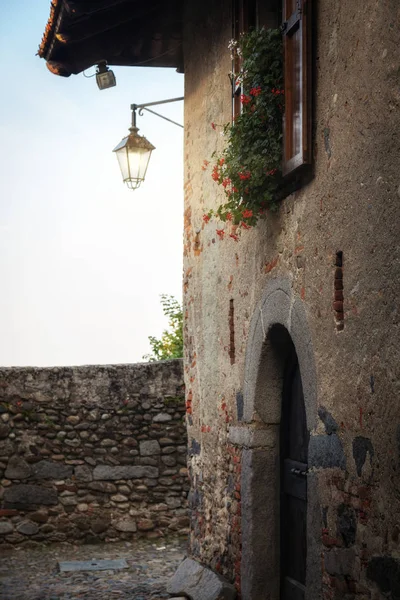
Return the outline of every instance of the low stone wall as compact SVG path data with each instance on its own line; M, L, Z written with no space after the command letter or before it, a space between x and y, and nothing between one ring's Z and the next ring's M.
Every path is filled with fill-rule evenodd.
M173 533L186 534L188 530L187 501L188 483L186 463L186 436L184 394L181 360L129 365L58 368L0 368L0 476L1 480L0 543L52 542L67 541L90 543L105 541L129 540L137 536L155 538Z

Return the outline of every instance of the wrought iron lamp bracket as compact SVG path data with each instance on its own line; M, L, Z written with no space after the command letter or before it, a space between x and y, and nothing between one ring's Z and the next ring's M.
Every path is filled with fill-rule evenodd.
M184 97L178 97L164 100L147 103L139 104L131 104L132 116L132 127L136 127L136 112L138 109L138 113L141 117L143 115L143 111L145 110L171 123L183 128L184 126L167 117L147 107L154 106L164 104L171 103L184 100Z

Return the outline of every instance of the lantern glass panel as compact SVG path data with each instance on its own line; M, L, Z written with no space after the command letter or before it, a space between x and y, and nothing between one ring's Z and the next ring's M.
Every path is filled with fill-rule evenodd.
M114 150L117 155L118 160L124 182L132 189L138 188L145 177L151 153L154 148L146 139L137 135L137 130L129 136L123 139Z

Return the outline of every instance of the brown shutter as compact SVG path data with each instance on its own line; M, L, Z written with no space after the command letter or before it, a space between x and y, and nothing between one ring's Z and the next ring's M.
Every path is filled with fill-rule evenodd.
M283 0L283 30L285 65L285 104L284 127L284 149L283 174L286 175L303 165L311 163L311 26L311 0Z
M256 23L256 0L233 0L233 33L232 38L239 41L241 34L247 32L251 27L255 27ZM240 101L240 96L242 92L241 85L233 81L232 83L233 101L233 118L235 118L242 113L242 105ZM241 62L237 56L234 62L232 68L235 73L239 73Z

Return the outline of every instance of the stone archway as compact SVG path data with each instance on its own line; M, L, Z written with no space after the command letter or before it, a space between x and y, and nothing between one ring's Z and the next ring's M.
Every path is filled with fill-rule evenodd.
M278 278L270 281L252 318L246 356L244 390L244 407L242 424L230 429L230 442L242 448L242 552L241 575L243 600L279 600L280 568L280 498L279 465L279 433L284 365L288 350L288 344L294 344L297 355L302 379L308 432L315 428L317 412L317 392L315 364L311 336L303 303L293 293L290 281L284 278ZM307 512L307 565L306 600L320 598L321 574L319 550L320 515L315 474L310 472L307 481L309 498ZM282 336L283 327L287 334Z

